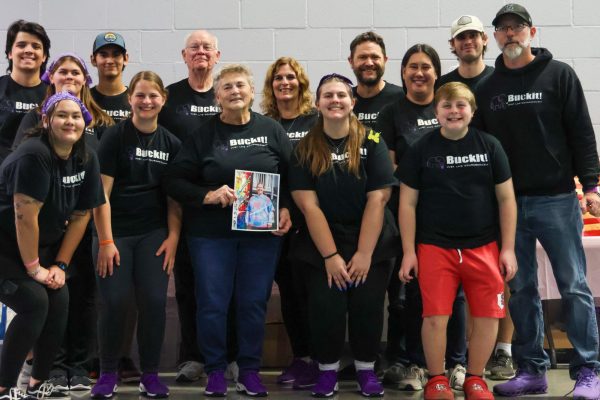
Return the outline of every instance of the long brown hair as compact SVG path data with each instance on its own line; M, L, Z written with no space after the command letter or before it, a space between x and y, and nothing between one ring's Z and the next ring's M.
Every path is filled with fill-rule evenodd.
M303 67L296 59L289 57L280 57L268 68L264 82L263 93L263 98L260 105L262 110L265 115L277 120L281 118L273 90L273 83L275 75L280 67L285 65L289 65L296 75L299 84L298 93L298 110L299 115L307 114L313 111L312 100L312 96L309 89L310 85L309 79Z
M322 115L319 115L317 122L309 131L305 137L301 139L295 149L297 155L300 163L308 167L314 177L320 176L329 170L332 166L331 149L324 132L324 120ZM359 168L361 160L360 150L364 141L366 133L365 127L362 125L354 113L350 113L349 120L349 133L348 138L344 146L344 150L348 155L346 166L349 172L360 178ZM317 101L320 97L320 89L323 84L329 82L342 82L347 88L348 93L351 98L354 98L351 86L345 81L336 77L332 77L321 81L317 90Z

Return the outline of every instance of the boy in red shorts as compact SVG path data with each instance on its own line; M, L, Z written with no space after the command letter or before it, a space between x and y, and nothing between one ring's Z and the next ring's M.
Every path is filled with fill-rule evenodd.
M463 83L451 82L438 89L434 99L436 115L441 127L425 135L407 151L397 172L401 181L399 219L404 254L399 275L404 283L418 276L423 302L422 340L430 378L424 393L425 399L454 399L448 380L444 373L444 358L446 343L446 328L458 286L462 283L473 319L473 330L469 343L469 357L466 377L463 388L467 399L494 399L482 377L485 365L494 347L499 319L505 316L505 306L503 298L503 279L507 281L513 277L517 268L514 247L516 220L516 205L508 159L499 142L490 135L468 126L476 107L473 93Z

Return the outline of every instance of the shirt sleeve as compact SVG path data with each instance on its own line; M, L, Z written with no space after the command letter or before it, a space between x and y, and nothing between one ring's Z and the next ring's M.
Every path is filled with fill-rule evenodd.
M395 173L396 177L403 183L416 190L420 190L420 155L420 146L418 142L416 145L408 148L404 155L400 164Z
M396 138L394 126L392 102L384 107L383 108L378 115L374 130L380 133L384 140L387 146L388 150L392 150L395 151L396 147Z
M297 190L310 190L314 191L316 190L314 178L311 173L307 166L302 165L298 159L296 152L295 150L292 154L288 176L289 182L289 188L290 192Z
M89 158L86 165L84 182L79 193L79 197L75 209L80 210L88 210L99 206L105 203L105 198L103 190L102 183L100 176L100 168L98 158L94 152L88 150Z
M15 168L12 173L11 181L13 182L11 194L20 193L31 197L43 203L46 200L51 183L52 175L52 171L51 160L45 158L40 154L28 154L15 161Z
M397 186L398 184L397 180L393 175L393 166L388 154L388 149L386 145L379 137L378 133L371 131L367 134L366 143L368 144L367 149L366 169L367 177L366 191L368 192L391 186Z
M490 135L485 133L490 141L492 149L491 148L490 154L492 158L491 161L494 184L500 184L506 181L511 178L511 172L509 163L508 158L499 141Z
M121 131L117 125L106 130L102 136L98 149L98 157L100 165L100 173L111 177L116 177L118 166L118 160L121 149L120 150L121 144Z

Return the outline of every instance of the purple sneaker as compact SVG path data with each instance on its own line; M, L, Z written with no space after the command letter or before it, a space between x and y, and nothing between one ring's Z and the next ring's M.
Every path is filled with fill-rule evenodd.
M266 397L268 394L266 387L262 383L259 375L257 371L248 370L244 371L241 371L236 385L236 389L238 393L242 393L248 396L253 397Z
M226 397L227 393L227 383L224 375L224 371L220 370L209 372L207 384L204 393L204 395L208 397Z
M169 396L169 388L160 381L157 373L143 373L140 378L139 391L144 396L151 398L165 398Z
M316 383L311 393L312 397L324 398L328 398L334 396L338 389L337 376L337 371L333 370L328 370L326 371L319 371L319 375Z
M293 386L294 390L304 390L313 387L316 383L320 373L317 362L313 361L307 365L307 367L301 372L303 373L297 376Z
M96 383L93 387L91 391L91 399L105 399L112 398L115 393L117 389L118 376L116 372L110 373L101 373L101 374Z
M600 381L596 373L592 370L586 367L582 367L578 372L576 381L573 393L573 399L578 400L596 399L600 398Z
M541 375L536 375L522 370L518 370L515 377L504 383L495 385L493 389L494 393L503 396L508 397L521 396L531 394L542 394L547 392L547 381L545 373Z
M305 369L309 369L310 364L299 358L295 358L292 362L277 378L277 384L287 384L294 383L297 377L303 374Z
M357 370L357 379L359 386L359 390L361 394L365 397L382 397L384 394L384 389L377 377L374 370Z

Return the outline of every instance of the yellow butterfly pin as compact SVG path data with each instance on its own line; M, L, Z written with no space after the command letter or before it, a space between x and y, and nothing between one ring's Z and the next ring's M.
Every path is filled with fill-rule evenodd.
M367 139L370 140L374 141L375 143L379 143L380 137L380 132L375 132L372 130L370 130Z

